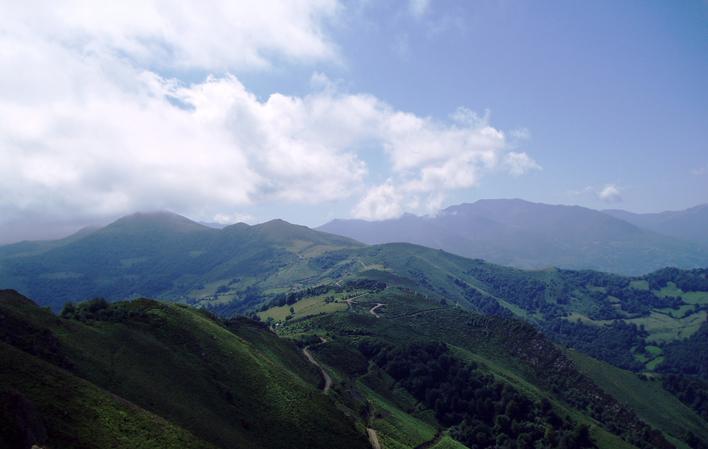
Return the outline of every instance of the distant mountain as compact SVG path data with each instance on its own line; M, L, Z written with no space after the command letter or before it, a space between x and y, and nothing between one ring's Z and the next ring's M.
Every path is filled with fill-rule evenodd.
M684 210L676 211L667 211L659 213L646 213L644 214L634 213L622 210L606 210L602 212L607 214L633 224L636 226L662 234L684 240L692 241L704 245L708 248L708 204L704 204Z
M25 416L44 418L46 436L59 446L106 447L120 434L134 435L115 447L132 447L141 439L155 442L144 447L280 447L295 432L291 447L362 447L364 434L388 447L457 447L451 437L472 447L481 438L478 421L514 439L520 432L545 447L588 447L581 427L586 424L599 449L622 447L665 449L672 447L663 437L704 444L708 438L702 418L707 408L683 392L706 381L699 357L708 311L708 269L665 269L640 277L555 269L530 271L498 265L404 242L367 246L347 238L276 220L254 226L240 223L218 231L169 212L127 216L107 226L50 242L28 242L0 247L0 288L14 288L36 299L37 305L13 292L0 292L0 359L11 362L0 366L0 429L9 418L14 430L43 430ZM389 236L429 234L429 244L483 244L501 235L494 243L512 254L543 257L546 251L583 251L597 261L597 247L608 252L606 241L686 245L593 210L512 201L504 207L489 201L450 208L435 218L401 217L402 227L390 220ZM306 355L320 361L321 378L333 381L328 395L313 390L320 377ZM673 397L656 382L629 371L650 373L652 379L671 373ZM302 355L288 342L278 342L273 332L297 340L310 351ZM163 301L112 302L151 295ZM117 423L90 432L106 415ZM232 319L238 312L267 323L261 325L243 318ZM69 304L101 295L111 300ZM64 309L59 317L36 305ZM72 435L95 444L71 445ZM20 409L1 407L8 396ZM224 319L184 306L200 306ZM68 390L79 402L62 402ZM276 430L263 432L263 423L273 422ZM452 374L464 374L469 381L456 382ZM558 433L545 437L549 425Z
M249 286L258 283L276 288L291 287L289 273L280 273L282 268L301 260L306 260L327 250L358 247L362 245L347 238L316 231L277 220L253 226L240 223L218 230L199 224L179 215L166 212L134 214L120 219L100 229L82 232L61 240L46 242L24 242L0 247L0 285L17 289L56 309L67 301L102 296L116 299L144 296L190 301L207 296L214 298L222 293L222 300L247 299ZM304 266L297 274L302 276L315 275L317 271ZM239 285L237 289L230 289L229 285Z
M690 267L708 266L708 252L689 243L648 230L601 212L577 206L549 205L514 199L510 200L481 200L474 203L449 207L433 217L421 217L409 214L397 219L372 222L357 220L335 220L316 229L345 236L369 244L393 242L407 242L444 250L467 257L484 259L496 263L524 268L543 268L551 266L575 269L592 269L627 274L642 274L665 266Z

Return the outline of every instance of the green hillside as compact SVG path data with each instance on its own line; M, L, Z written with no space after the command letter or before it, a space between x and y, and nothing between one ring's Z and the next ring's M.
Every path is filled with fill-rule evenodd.
M362 246L349 239L319 232L277 220L255 226L236 224L220 230L205 227L173 213L133 214L103 228L52 243L23 243L0 247L0 286L13 288L58 311L66 301L83 300L98 296L114 299L134 298L143 296L171 299L194 304L204 302L213 305L246 303L258 299L256 293L265 288L286 289L319 273L304 262L329 250Z
M450 437L475 448L470 436L482 432L492 432L498 436L504 433L500 448L514 440L529 438L548 447L566 447L581 447L577 431L586 425L594 442L600 447L671 447L669 443L642 421L630 407L626 407L576 369L574 363L531 327L515 320L477 315L453 306L445 306L405 290L391 288L368 297L359 297L348 311L292 319L278 328L280 333L295 339L317 334L325 337L327 343L316 346L317 356L334 373L335 383L332 393L363 415L371 417L368 424L377 431L387 447L414 448L438 432L450 432ZM495 423L503 413L505 400L513 398L524 405L525 415L513 415L520 419L513 432L505 433ZM458 372L471 377L458 387L435 374L433 361L449 360L452 365L440 373ZM486 412L474 407L468 409L458 403L467 393L476 397L475 404L488 394L490 407ZM553 425L559 434L545 435L544 419L561 419ZM416 439L410 438L417 433L399 431L409 425L417 429L434 426ZM371 306L386 303L378 318L371 313ZM446 405L445 396L457 397L458 405ZM442 355L423 355L432 350L442 351ZM478 385L479 391L466 392L470 385ZM617 435L630 442L622 442Z
M32 310L24 319L39 320L38 328L48 327L57 340L49 344L63 359L46 359L56 364L68 359L73 373L152 412L214 444L236 441L247 446L249 431L261 425L236 411L252 398L273 401L260 412L292 421L290 404L305 400L305 389L298 394L281 391L281 386L304 381L311 388L321 382L316 370L291 345L272 356L272 350L284 344L267 331L268 326L290 336L303 323L321 323L303 333L322 332L335 335L348 328L355 335L365 327L377 338L392 339L396 346L426 332L427 338L448 344L450 353L466 362L486 365L495 376L540 399L576 378L576 370L559 374L555 364L547 367L552 376L524 362L524 354L511 352L499 359L500 348L524 335L533 340L539 331L561 346L573 348L617 367L653 376L665 372L663 386L701 417L708 413L708 392L703 365L708 297L708 270L665 269L643 276L628 277L598 272L551 269L530 271L504 267L410 244L361 245L356 242L277 220L257 226L239 224L216 231L173 215L149 214L127 217L108 226L60 241L0 248L0 283L38 294L39 304L58 310L69 301L101 296L114 300L151 295L180 305L141 300L110 305L97 301L66 312L65 320ZM371 398L363 404L356 398L334 396L340 409L357 423L359 436L373 426L393 428L405 422L397 398L372 387L338 365L330 374L339 381L349 379L361 396ZM572 422L586 421L599 443L615 432L630 440L645 430L608 428L600 411L591 411L575 397L556 397L551 400L566 408ZM507 332L492 339L473 339L459 327L464 322L481 323L478 313ZM666 426L650 418L644 418L671 438L689 438L690 426ZM240 373L241 385L223 374L236 372L235 364L258 367L257 371ZM358 352L358 341L341 340L342 357ZM191 402L207 402L210 408L193 420ZM161 351L182 354L167 364L151 355ZM153 386L174 382L179 388L168 396ZM250 338L257 338L262 352L243 351ZM395 325L381 329L377 316L396 318ZM427 413L410 418L441 428ZM192 305L222 317L216 320L185 306ZM366 414L367 404L379 404L380 416ZM262 326L245 319L228 319L243 314L262 322ZM415 322L415 332L399 327L402 322ZM315 349L321 351L340 343L332 341ZM253 396L240 397L233 392L249 390ZM510 318L522 319L534 327L524 325ZM367 387L378 397L366 396ZM272 441L256 442L266 448ZM140 351L126 350L134 344ZM351 321L367 318L359 325Z
M99 301L83 304L60 319L13 292L3 291L0 300L0 340L12 346L10 353L52 367L46 374L49 384L41 388L13 371L4 372L10 386L29 398L38 398L39 419L46 422L48 440L63 438L60 432L81 435L83 447L106 447L100 438L119 438L122 427L107 427L104 435L93 436L84 429L92 423L79 415L75 420L56 420L56 394L61 394L61 385L67 384L86 395L87 404L94 404L99 419L106 419L111 426L119 411L114 404L103 402L97 391L109 396L119 404L134 404L146 411L124 426L141 426L141 420L161 420L167 432L187 441L201 441L202 446L253 448L297 448L366 447L365 438L328 398L318 391L319 377L317 370L305 360L295 346L277 337L261 326L249 320L218 321L194 309L147 300L139 300L108 305ZM178 432L168 432L170 426L183 429ZM33 365L22 362L23 369L31 369ZM85 400L79 395L77 405Z
M0 341L0 357L3 362L0 366L0 448L27 448L36 443L50 447L95 448L109 447L131 449L135 448L174 449L188 448L201 449L211 449L215 447L176 425L91 383L53 365Z
M622 370L577 352L573 351L569 353L581 372L589 377L609 393L622 402L632 407L640 417L650 424L658 428L663 429L675 436L687 439L690 432L703 441L708 441L708 429L704 420L662 387L660 377L639 377L633 373Z

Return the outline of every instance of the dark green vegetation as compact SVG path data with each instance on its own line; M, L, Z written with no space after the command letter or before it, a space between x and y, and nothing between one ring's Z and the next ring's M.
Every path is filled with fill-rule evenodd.
M200 448L220 447L259 448L298 448L367 447L365 436L318 390L319 372L304 359L296 346L275 336L261 325L245 318L221 321L195 309L145 300L108 304L98 301L82 304L65 313L65 318L54 316L11 290L0 293L0 394L4 398L0 418L5 430L2 435L16 443L31 442L46 443L49 447ZM12 447L30 447L23 444Z
M366 426L377 430L384 448L468 444L492 436L499 447L531 441L548 448L585 444L585 426L598 447L685 447L686 441L699 448L708 438L701 425L706 403L705 355L708 270L663 269L644 276L627 277L596 272L553 269L530 271L504 267L409 244L365 245L276 220L259 226L236 225L216 231L170 214L133 215L104 228L55 242L28 243L0 247L0 283L36 294L39 303L62 311L60 318L29 305L18 322L34 323L33 332L5 331L3 341L66 372L70 380L79 379L131 402L155 420L161 419L203 443L219 446L231 442L269 448L296 426L318 434L322 419L331 419L350 430L354 439L363 437ZM306 341L336 382L329 399L315 391L321 377L293 346L275 337L264 325L236 316L240 313L265 322L283 335ZM239 411L252 399L261 405L255 416L273 416L282 423L283 433L270 433ZM592 370L577 370L592 365L564 355L569 346L615 366L597 363ZM401 377L389 369L388 356L422 368ZM116 300L150 295L182 304L169 305L143 300L112 304ZM28 422L44 402L21 393L31 404ZM511 401L525 404L516 419L506 412ZM426 360L442 358L450 361L442 371ZM425 349L419 361L409 351L414 343ZM627 391L614 388L613 378L626 379ZM369 353L361 346L365 339L379 350ZM637 398L651 392L652 408ZM249 432L264 433L263 440L250 440ZM110 299L70 304L98 296ZM648 408L671 418L659 420ZM461 383L477 386L470 390L458 389ZM320 419L310 406L330 417ZM161 387L175 383L175 393ZM10 391L14 402L25 403ZM480 397L486 408L477 410ZM202 313L184 306L197 305ZM204 309L221 317L215 320Z
M687 268L708 266L708 206L700 206L691 210L660 218L658 226L644 227L644 222L653 223L653 219L625 221L623 217L576 206L549 205L518 200L481 200L474 203L457 205L443 210L433 217L405 215L398 219L370 222L359 220L335 220L319 228L324 231L349 237L368 244L404 242L442 249L465 257L480 258L496 263L529 269L536 269L554 266L569 269L590 269L635 275L641 274L667 266ZM636 218L635 214L624 214L631 218Z
M442 305L401 287L389 287L385 292L360 297L349 311L292 319L278 328L280 334L294 338L307 338L312 335L324 336L327 342L314 348L320 361L326 365L336 380L331 394L379 432L387 447L412 448L434 439L434 434L445 434L468 447L670 447L694 437L708 442L708 433L700 427L701 418L659 386L667 402L653 405L658 414L667 413L670 406L678 406L680 415L649 425L634 407L616 399L605 387L581 372L570 358L529 325L514 319L478 315L450 305ZM434 429L411 439L410 434L399 429L425 429L430 426ZM374 303L386 303L379 319L369 312ZM626 373L642 383L634 373Z
M689 407L665 389L664 385L667 379L656 376L650 376L638 375L612 366L577 352L570 352L569 354L580 371L622 403L629 405L639 417L654 427L664 429L672 435L683 435L684 441L689 442L692 447L705 447L705 435L706 423L698 414L691 411ZM696 435L702 436L703 444L700 440Z
M255 286L274 290L293 288L293 279L306 279L317 274L317 270L299 262L333 249L357 247L361 245L348 239L317 232L277 220L251 227L245 224L236 224L220 230L209 228L177 215L166 213L129 215L103 228L55 242L22 243L0 247L0 285L21 291L44 305L48 305L58 312L66 301L102 296L112 298L149 297L179 299L193 304L205 301L216 307L225 303L248 303L257 299Z
M495 380L492 375L481 373L474 362L466 363L452 355L447 345L440 343L416 343L398 348L382 347L365 340L360 345L360 350L381 368L424 406L434 411L436 419L442 426L451 427L451 435L471 448L494 446L502 448L523 446L532 447L537 443L553 448L585 448L594 446L587 426L581 425L574 427L556 414L548 400L537 403L530 400L506 384Z

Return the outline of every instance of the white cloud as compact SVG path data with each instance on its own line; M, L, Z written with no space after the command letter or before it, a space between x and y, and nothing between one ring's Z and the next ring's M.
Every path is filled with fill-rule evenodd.
M451 117L451 122L441 122L407 113L383 108L383 115L379 120L381 131L380 138L391 162L393 177L384 184L369 191L373 198L382 198L382 192L395 191L396 195L389 194L386 199L390 203L396 201L395 205L389 204L386 209L369 207L373 200L368 194L352 211L352 215L359 218L376 219L390 218L395 210L399 216L405 210L432 214L443 205L446 193L455 190L469 188L478 184L483 174L500 166L516 176L541 167L525 153L507 152L509 146L504 133L489 124L489 112L481 116L466 108L459 108ZM377 217L372 211L382 210L382 214Z
M527 141L531 139L531 133L529 129L525 128L519 128L515 129L510 132L510 136L516 141L520 142L525 141Z
M371 95L345 93L325 75L317 72L310 81L314 91L301 97L275 93L261 100L229 72L268 66L272 57L306 61L337 58L336 49L323 33L323 23L335 16L339 8L334 0L279 2L217 2L197 10L198 3L153 1L101 3L3 2L3 19L0 29L0 129L0 221L17 222L24 217L46 217L46 221L88 220L141 210L170 209L204 221L229 221L249 205L270 201L314 204L364 195L351 214L371 219L390 218L407 210L432 211L440 207L448 191L475 186L483 173L501 165L516 175L536 167L526 153L510 153L504 133L489 124L489 115L480 116L463 107L444 122L401 111ZM378 147L389 164L389 181L379 186L366 186L369 169L356 150L363 145ZM159 75L165 67L190 70L225 71L226 75L205 77L204 81L188 84Z
M182 0L126 0L117 2L69 0L60 2L45 0L30 0L19 2L4 0L2 4L3 16L2 30L15 35L33 36L65 46L76 48L85 55L110 54L120 57L127 56L141 65L216 70L268 66L273 56L302 61L336 58L336 50L325 34L323 28L324 23L335 18L340 8L336 0L261 0L257 2L218 0L206 3Z
M403 212L401 203L403 196L389 180L385 183L368 190L360 202L357 204L352 213L354 217L367 220L381 220L399 217Z
M620 188L614 184L607 184L597 192L597 196L602 200L609 203L614 203L622 201L622 198Z
M504 158L504 165L512 176L519 176L533 170L541 170L541 166L527 155L525 152L508 152Z
M249 214L236 212L232 213L219 213L213 216L213 222L223 225L228 225L242 222L245 223L251 223L255 221L255 217Z

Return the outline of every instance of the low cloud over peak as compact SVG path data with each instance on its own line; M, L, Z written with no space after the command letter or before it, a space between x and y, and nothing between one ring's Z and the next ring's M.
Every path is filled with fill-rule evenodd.
M275 2L253 7L247 2L219 2L207 10L187 2L166 6L155 0L101 8L72 2L60 7L52 4L8 6L0 38L0 65L15 68L0 73L0 222L19 224L30 217L36 222L89 223L139 210L171 209L204 221L226 221L235 216L254 216L247 208L270 203L317 204L342 200L351 201L353 215L370 219L389 218L407 211L427 212L439 208L448 192L477 185L484 173L500 168L516 176L539 167L525 152L512 152L504 132L494 127L489 120L461 107L450 119L440 120L403 111L371 94L348 92L317 70L310 92L296 95L275 92L261 98L242 83L238 71L267 68L284 60L302 63L339 60L336 47L324 30L342 10L336 1ZM173 76L181 71L207 74L183 80Z

